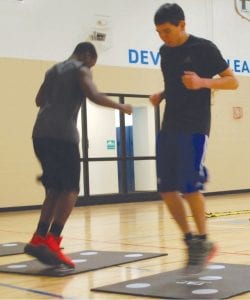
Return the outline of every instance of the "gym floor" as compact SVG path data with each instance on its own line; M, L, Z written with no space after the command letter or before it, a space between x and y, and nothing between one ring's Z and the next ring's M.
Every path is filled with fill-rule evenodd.
M63 232L64 238L62 244L65 253L70 253L85 250L125 251L167 253L169 255L120 265L107 268L64 277L53 277L24 275L4 273L0 273L0 299L71 299L75 300L86 299L105 300L120 299L150 299L146 297L139 297L90 291L89 289L119 282L174 270L183 267L185 259L184 245L181 240L180 232L161 201L151 201L153 202L123 203L108 205L103 205L80 207L75 208ZM208 223L211 240L218 242L219 248L218 255L214 258L214 262L250 265L250 241L249 237L250 221L250 193L218 196L208 196L206 200L208 216ZM23 242L29 241L36 226L39 215L39 211L16 212L0 213L0 243ZM0 265L20 262L32 259L23 253L18 255L4 256L0 257ZM231 299L250 299L250 292L237 296Z

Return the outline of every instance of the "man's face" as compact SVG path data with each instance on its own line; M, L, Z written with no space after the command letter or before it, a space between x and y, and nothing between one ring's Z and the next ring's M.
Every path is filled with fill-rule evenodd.
M177 26L172 24L168 22L158 25L156 25L156 30L158 33L163 42L167 44L167 45L171 47L175 47L181 45L185 39L185 22L181 20Z
M90 68L94 66L96 64L97 58L90 55L87 55L85 59L85 64Z
M97 61L97 57L91 56L91 54L87 52L88 53L84 53L79 56L79 60L83 62L86 66L90 68L94 66L95 65Z

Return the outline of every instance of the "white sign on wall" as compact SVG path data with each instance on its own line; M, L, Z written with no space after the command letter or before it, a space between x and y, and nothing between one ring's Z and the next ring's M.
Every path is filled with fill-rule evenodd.
M241 17L246 19L246 20L250 21L250 0L234 0L235 4L235 8L237 12Z

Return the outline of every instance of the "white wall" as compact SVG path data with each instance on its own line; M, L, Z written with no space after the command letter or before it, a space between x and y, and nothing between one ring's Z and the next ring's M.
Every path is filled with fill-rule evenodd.
M0 52L1 57L13 57L56 61L64 59L70 55L76 43L87 39L92 32L97 29L96 21L104 19L108 23L98 27L105 32L109 35L105 46L99 48L101 53L98 64L124 66L130 65L128 59L128 49L133 49L157 52L161 43L155 31L153 23L153 16L156 9L166 0L128 0L124 1L114 0L44 0L40 1L28 0L19 1L15 0L1 0L0 5L1 16L0 21L0 37L2 42ZM227 27L235 23L242 27L242 20L233 12L233 0L176 0L185 10L187 22L187 29L194 34L210 38L214 34L211 15L225 23ZM228 42L227 36L223 34L226 26L216 24L216 32L215 39L219 41L222 48L227 48ZM139 64L135 67L155 67L149 57L149 64ZM230 34L238 34L238 26L230 28ZM230 48L229 55L234 57L235 48ZM242 49L247 43L247 39L244 43L241 39ZM230 14L227 20L228 11Z
M23 168L35 165L34 158L27 154L24 167L19 161L20 154L16 148L16 143L26 143L24 149L31 148L30 134L35 115L34 100L33 95L45 71L52 61L59 61L68 57L77 43L86 40L95 29L107 33L107 41L98 47L99 53L98 63L105 75L98 79L104 88L113 86L114 93L119 85L119 92L123 91L123 82L126 87L123 92L129 93L128 85L132 85L131 76L139 84L145 85L145 90L157 85L153 80L144 84L144 77L154 69L159 69L158 50L161 42L154 28L153 17L155 11L165 0L33 0L0 0L0 36L1 42L0 57L5 66L0 71L2 85L1 94L2 103L1 132L2 151L5 162L1 162L2 169L8 168L10 162L16 162L1 177L9 188L2 198L8 205L14 176L20 180L15 185L17 192L34 183L27 182L25 186L22 181L30 175L22 176ZM214 104L212 108L213 116L212 130L208 149L207 164L211 172L211 182L208 186L208 191L215 191L250 188L247 172L250 166L249 145L250 112L249 96L250 54L250 22L240 17L234 9L234 0L175 0L185 9L188 32L211 39L218 45L225 57L229 59L231 66L241 82L239 91L226 92L222 91L216 93ZM115 137L113 112L100 109L100 117L97 112L91 112L92 118L100 121L104 118L103 132L97 132L98 139L90 141L91 154L105 156L112 156L116 153L105 149L105 139ZM102 183L108 191L117 190L116 174L116 164L100 165L100 169L91 168L91 177L99 181L90 188L98 190ZM15 123L10 131L6 133L6 116L12 116L11 111L18 122L18 137ZM233 120L232 109L235 105L243 108L243 119ZM130 62L129 52L132 48L139 56L138 62ZM127 76L125 81L117 82L116 74L122 70ZM145 74L138 79L130 75L138 68ZM105 19L107 23L98 27L96 22ZM27 201L31 204L36 193L35 190ZM22 190L22 202L26 201L26 191ZM109 174L113 181L111 186L108 176L100 176L100 174ZM14 77L14 87L18 87L18 96L12 86ZM151 148L155 141L152 139L147 147ZM17 68L19 78L15 77L16 73L11 70ZM16 177L14 170L21 176ZM90 137L96 134L91 132ZM137 92L135 87L132 92ZM8 149L12 150L11 155Z
M1 16L0 21L0 36L1 42L0 57L10 57L59 61L68 57L77 43L81 41L89 40L95 30L107 35L105 41L95 42L99 53L98 65L127 66L139 68L159 68L158 50L161 42L154 28L153 17L156 10L166 0L108 0L104 1L100 0L44 0L40 1L28 0L0 0L0 7ZM172 2L176 2L182 6L186 14L187 32L213 40L219 47L224 55L230 62L233 69L241 75L250 75L250 60L249 41L250 35L249 22L238 15L235 9L234 0L177 0ZM245 70L241 67L245 62Z

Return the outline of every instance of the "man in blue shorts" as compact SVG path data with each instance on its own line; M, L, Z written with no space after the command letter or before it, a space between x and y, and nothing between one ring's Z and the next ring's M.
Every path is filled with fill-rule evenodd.
M183 10L179 5L166 3L157 10L154 17L155 28L164 43L160 49L161 65L165 86L164 91L151 95L150 100L153 105L159 105L162 100L166 98L166 106L161 129L157 139L157 179L158 189L171 214L182 232L187 247L188 259L185 272L195 274L200 272L216 252L216 245L208 240L207 233L204 198L201 192L207 179L207 171L204 165L204 159L207 141L210 129L210 107L211 89L235 89L239 86L237 80L218 49L211 41L188 34L185 30L185 18ZM184 199L189 204L197 230L194 234L188 221L184 205ZM215 74L219 77L214 78Z
M44 186L46 194L45 200L43 204L39 221L35 232L31 240L25 247L25 253L33 256L42 262L49 265L57 266L62 264L72 268L75 266L74 262L61 251L60 245L62 240L61 233L78 197L80 172L79 136L77 128L77 116L82 103L88 99L99 105L112 108L117 109L124 113L131 114L133 108L129 105L117 103L108 98L104 94L99 93L92 79L90 68L95 65L97 58L96 48L90 43L84 42L78 44L70 58L51 67L46 73L44 81L40 88L36 97L36 105L40 107L34 127L32 136L35 153L41 165L43 173L40 180Z

